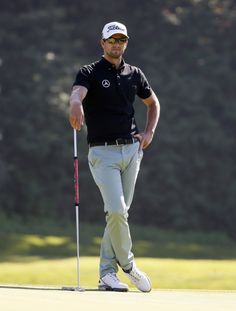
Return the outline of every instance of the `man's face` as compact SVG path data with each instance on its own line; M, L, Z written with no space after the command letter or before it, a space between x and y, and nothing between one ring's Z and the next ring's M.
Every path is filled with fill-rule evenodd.
M101 42L102 47L104 51L104 55L106 55L112 58L118 58L123 55L128 43L128 38L121 34L114 34L109 38L105 40L102 39Z

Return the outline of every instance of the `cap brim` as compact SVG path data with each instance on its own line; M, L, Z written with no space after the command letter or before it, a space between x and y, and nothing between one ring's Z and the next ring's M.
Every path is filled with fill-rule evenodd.
M103 39L107 39L111 37L112 35L117 34L123 35L124 37L128 38L130 37L126 34L118 31L113 31L109 32L109 34L105 36L103 36Z

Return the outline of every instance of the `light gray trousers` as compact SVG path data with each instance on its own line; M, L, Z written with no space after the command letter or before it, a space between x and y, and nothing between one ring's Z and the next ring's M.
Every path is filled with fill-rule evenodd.
M143 150L139 151L139 141L133 144L114 146L102 146L90 147L88 156L89 166L93 177L100 190L104 204L104 209L106 216L106 226L101 244L100 257L100 278L109 273L118 271L118 265L124 269L130 269L133 260L132 243L128 221L128 211L132 202L136 182L143 154Z

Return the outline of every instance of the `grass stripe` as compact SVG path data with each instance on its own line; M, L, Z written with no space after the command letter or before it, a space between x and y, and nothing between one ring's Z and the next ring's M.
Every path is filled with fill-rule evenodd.
M151 277L153 288L160 289L198 289L231 290L235 290L236 286L235 282L236 276L236 260L192 260L170 259L146 258L137 258L137 265L142 269ZM11 262L0 263L0 284L14 284L49 285L61 286L66 285L76 285L76 258L58 259L41 259L37 257L19 257ZM97 287L99 258L97 257L81 257L80 262L81 266L80 271L80 277L82 286L89 288L93 288ZM120 271L118 275L121 279L132 287L125 275Z

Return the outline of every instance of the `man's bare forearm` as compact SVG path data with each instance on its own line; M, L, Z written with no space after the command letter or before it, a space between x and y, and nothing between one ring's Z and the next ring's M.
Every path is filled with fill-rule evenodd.
M154 92L153 92L151 96L148 98L143 100L143 101L147 107L147 117L145 129L143 133L135 135L135 136L139 138L140 142L140 149L144 149L148 147L152 140L159 119L160 111L160 107L159 102Z
M83 93L81 93L81 88L79 87L77 87L73 89L70 97L70 105L78 104L82 105L82 97Z
M159 102L157 98L156 97L152 104L149 104L147 107L147 120L145 130L145 132L152 133L152 135L154 135L157 124L159 119L160 113L160 107Z
M69 118L71 126L75 129L80 130L80 129L84 122L84 113L82 103L87 93L87 89L85 87L81 86L75 86L72 91L70 98L70 105Z

